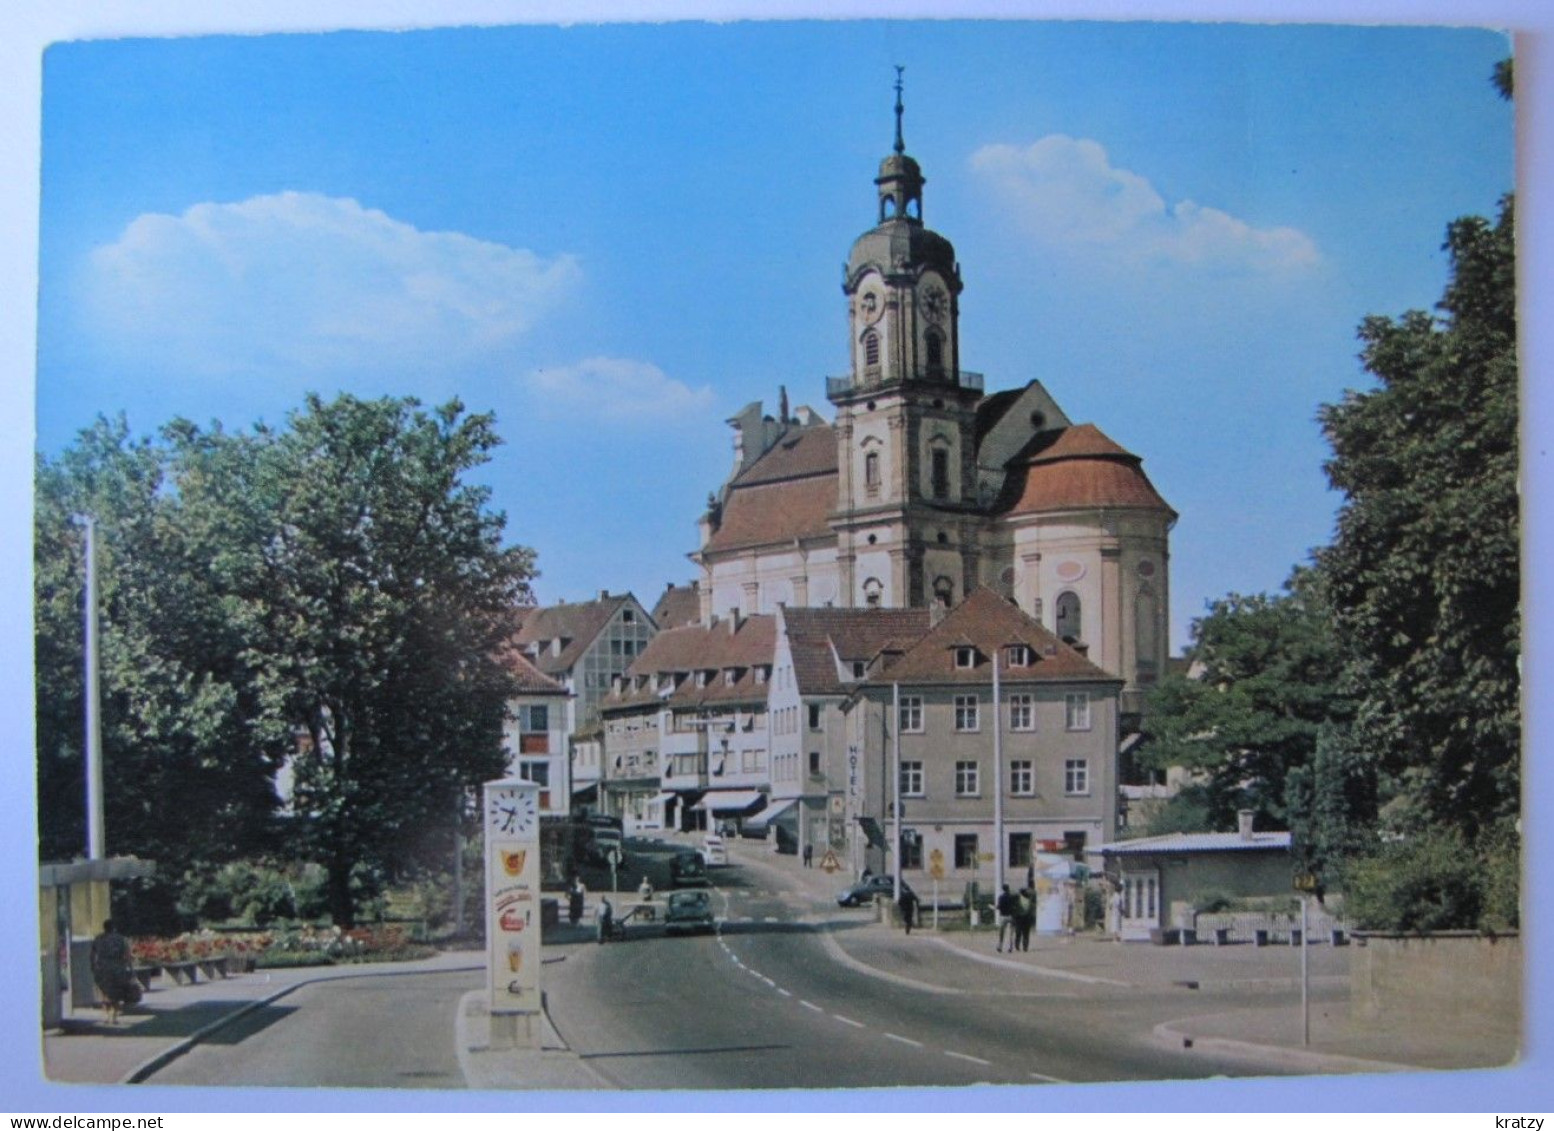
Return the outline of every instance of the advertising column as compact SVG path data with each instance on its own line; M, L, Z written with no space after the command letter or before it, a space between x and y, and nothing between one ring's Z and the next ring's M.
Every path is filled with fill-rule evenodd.
M486 863L486 927L492 1047L540 1047L541 967L540 860L538 785L528 782L512 780L484 784L484 820Z

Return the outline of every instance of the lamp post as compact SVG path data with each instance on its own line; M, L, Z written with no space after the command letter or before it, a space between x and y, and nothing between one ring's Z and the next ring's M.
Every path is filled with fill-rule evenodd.
M90 860L105 859L104 795L101 745L99 633L95 520L92 515L77 515L75 519L84 529L85 586L84 601L85 684L84 694L87 824L87 855Z

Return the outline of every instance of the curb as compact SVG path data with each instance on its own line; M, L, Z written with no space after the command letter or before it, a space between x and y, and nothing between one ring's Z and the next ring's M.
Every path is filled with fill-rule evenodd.
M118 1083L125 1084L140 1084L173 1061L184 1055L204 1040L236 1021L285 997L301 987L329 982L368 977L407 977L433 973L470 972L486 968L482 966L451 966L434 970L411 970L335 973L306 978L289 984L270 994L246 1003L231 1013L208 1024L144 1061L124 1076Z
M1178 1027L1191 1022L1191 1018L1157 1024L1151 1032L1155 1039L1178 1049L1205 1049L1225 1055L1280 1067L1294 1067L1313 1074L1346 1072L1365 1073L1396 1073L1430 1071L1419 1066L1372 1060L1281 1045L1264 1045L1232 1038L1196 1036Z

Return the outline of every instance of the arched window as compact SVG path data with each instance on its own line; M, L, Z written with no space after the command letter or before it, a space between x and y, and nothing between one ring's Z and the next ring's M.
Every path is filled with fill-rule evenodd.
M865 366L878 366L880 362L880 343L878 335L874 331L869 331L864 335L863 344Z
M1056 603L1056 614L1055 633L1066 642L1073 643L1082 638L1081 603L1077 594L1071 591L1065 591L1058 596Z
M931 492L933 499L947 499L950 494L949 452L946 448L937 446L931 449Z
M1151 587L1145 585L1139 590L1135 605L1135 653L1139 682L1144 683L1152 682L1157 674L1156 656L1159 638L1158 603Z
M870 451L865 454L864 461L864 477L866 489L871 492L877 491L881 485L880 468L880 458L878 452Z
M866 607L873 608L881 607L883 586L879 580L871 577L865 581L863 586L864 598Z

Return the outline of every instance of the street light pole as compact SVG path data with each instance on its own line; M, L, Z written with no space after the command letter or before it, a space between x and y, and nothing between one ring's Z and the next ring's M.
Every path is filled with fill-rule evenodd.
M87 852L89 860L102 860L106 857L101 736L99 635L95 519L88 514L76 517L85 530L85 579L84 612L85 667L84 708L86 768L87 836Z
M900 764L900 696L899 683L893 683L892 709L893 713L893 724L890 728L892 736L893 765L892 770L892 824L894 843L894 896L899 906L901 895L902 843L900 780L901 773Z
M994 849L995 871L993 886L995 901L1005 873L1005 846L1003 804L1004 779L1003 774L1000 671L998 650L995 646L992 659L993 760L994 835L995 839Z

